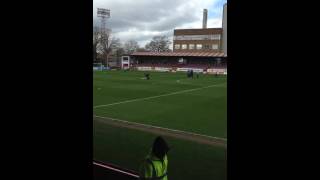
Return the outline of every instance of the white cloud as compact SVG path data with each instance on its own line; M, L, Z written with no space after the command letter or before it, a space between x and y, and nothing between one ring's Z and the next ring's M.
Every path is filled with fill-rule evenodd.
M207 28L221 28L222 26L222 19L218 18L214 19L209 19L207 22ZM197 28L202 28L202 20L201 22L199 21L194 21L196 22L187 23L180 26L177 26L176 29L180 29Z
M102 8L110 9L111 13L111 17L107 21L107 27L112 29L113 36L120 39L123 42L132 39L138 41L139 45L143 47L148 42L156 35L166 35L172 38L173 30L179 28L202 28L202 13L204 8L208 9L208 11L218 11L212 8L215 4L224 0L145 0L93 0L93 10L94 22L98 23L96 15L97 7ZM215 27L221 27L222 23L222 11L219 16L214 18L208 18L207 26L208 28Z

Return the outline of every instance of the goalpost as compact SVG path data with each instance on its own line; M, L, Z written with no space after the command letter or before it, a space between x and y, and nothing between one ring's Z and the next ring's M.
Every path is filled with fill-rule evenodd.
M104 65L101 63L93 63L93 70L96 71L102 71L104 69Z

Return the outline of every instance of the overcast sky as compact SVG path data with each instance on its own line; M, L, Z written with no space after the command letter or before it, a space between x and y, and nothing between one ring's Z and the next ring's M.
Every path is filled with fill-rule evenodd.
M222 27L222 18L223 4L228 0L93 0L93 11L94 23L100 24L96 14L97 12L97 8L103 8L110 9L111 17L107 20L106 27L112 29L112 36L120 39L122 43L128 40L135 40L139 43L140 47L144 47L146 43L150 42L153 36L158 35L167 35L172 42L173 31L174 29L183 28L202 28L202 17L203 9L208 9L208 19L207 28Z

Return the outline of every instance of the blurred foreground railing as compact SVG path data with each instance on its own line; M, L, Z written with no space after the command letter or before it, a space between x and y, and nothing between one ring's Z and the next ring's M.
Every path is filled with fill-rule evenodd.
M138 173L134 171L119 167L113 164L99 161L93 160L93 170L94 180L107 179L116 179L135 180L139 179Z

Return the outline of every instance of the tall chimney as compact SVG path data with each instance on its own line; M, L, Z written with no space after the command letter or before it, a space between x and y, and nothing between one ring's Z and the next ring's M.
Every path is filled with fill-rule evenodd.
M206 29L207 27L207 9L204 9L203 12L203 27L201 28Z
M225 55L227 55L227 3L225 3L223 7L223 15L222 26L223 30L222 39L222 49Z

